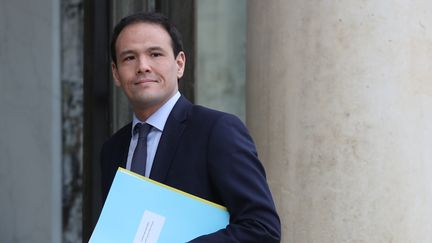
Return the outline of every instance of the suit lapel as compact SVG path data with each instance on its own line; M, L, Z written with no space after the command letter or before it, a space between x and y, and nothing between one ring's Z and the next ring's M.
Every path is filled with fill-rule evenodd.
M181 96L172 110L168 118L161 136L151 171L150 178L160 182L164 182L170 169L173 160L182 134L186 125L187 116L188 112L193 105L188 101L182 96Z

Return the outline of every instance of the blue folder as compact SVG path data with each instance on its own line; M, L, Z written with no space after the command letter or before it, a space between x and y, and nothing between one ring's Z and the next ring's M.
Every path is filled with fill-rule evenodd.
M229 222L229 213L224 207L160 183L119 167L98 221L89 242L93 243L126 242L167 243L186 242L199 236L211 233L226 227Z

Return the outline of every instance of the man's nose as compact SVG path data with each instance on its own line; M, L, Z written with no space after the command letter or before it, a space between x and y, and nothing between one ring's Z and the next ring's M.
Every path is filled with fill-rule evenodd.
M139 57L139 60L137 70L137 74L143 73L150 72L151 68L149 60L145 57Z

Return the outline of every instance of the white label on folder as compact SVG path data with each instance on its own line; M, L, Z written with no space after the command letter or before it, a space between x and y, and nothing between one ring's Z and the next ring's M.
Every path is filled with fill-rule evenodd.
M149 211L145 210L141 219L141 221L135 236L134 243L157 243L160 234L162 229L165 222L165 217Z

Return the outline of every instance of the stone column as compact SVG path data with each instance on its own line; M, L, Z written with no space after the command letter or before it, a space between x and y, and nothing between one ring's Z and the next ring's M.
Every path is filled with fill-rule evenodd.
M430 13L432 2L424 0L342 1L262 1L248 1L247 94L247 123L256 142L260 156L267 170L268 179L282 220L283 242L299 243L304 242L432 242L432 17Z
M62 200L62 172L61 107L61 86L60 65L61 61L60 34L60 1L50 0L32 1L6 0L0 2L0 138L0 242L62 242Z

